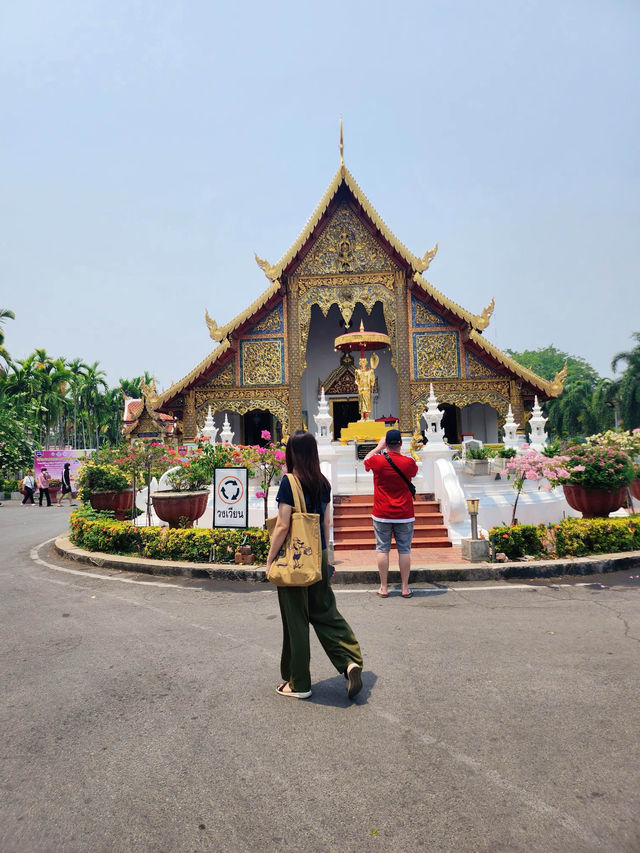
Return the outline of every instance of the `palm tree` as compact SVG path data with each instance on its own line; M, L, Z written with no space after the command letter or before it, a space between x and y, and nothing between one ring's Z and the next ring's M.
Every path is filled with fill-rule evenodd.
M75 358L66 365L70 375L69 386L73 404L73 445L74 449L78 449L77 424L78 405L80 398L81 388L89 366L78 358Z
M84 409L83 417L86 413L87 421L87 432L91 441L95 434L96 448L99 448L99 427L97 415L97 410L102 389L106 392L107 384L104 378L106 373L98 368L98 361L86 366L86 372L80 386L80 402ZM84 417L83 419L83 442L86 449L86 436L84 432Z
M634 332L631 337L636 341L636 346L630 351L618 353L612 358L611 367L615 373L620 362L626 362L626 367L623 374L618 383L618 397L620 414L623 426L628 430L640 426L640 332Z
M6 319L15 319L15 314L11 311L7 309L0 309L0 358L4 361L6 366L11 366L11 358L8 352L4 347L4 338L5 340L4 332L2 328ZM0 374L4 374L6 371L6 367L2 367L0 370Z

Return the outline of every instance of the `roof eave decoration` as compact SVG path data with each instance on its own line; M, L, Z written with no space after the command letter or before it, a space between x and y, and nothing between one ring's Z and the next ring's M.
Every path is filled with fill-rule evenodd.
M475 328L477 321L477 316L467 311L462 307L447 297L419 274L415 273L412 280L426 293L443 306Z
M558 388L559 383L546 381L532 371L524 367L504 353L492 344L476 330L472 329L469 335L469 339L479 346L484 351L512 372L549 397L557 397L563 388Z
M160 395L158 406L163 406L176 395L180 393L206 371L211 368L214 364L231 346L229 335L250 319L275 295L281 290L281 282L276 280L244 311L227 324L220 326L211 318L207 311L205 311L205 320L209 329L210 338L221 344L187 375Z
M437 244L420 259L397 239L373 207L351 173L346 167L341 156L341 164L332 179L325 193L293 245L273 267L256 256L256 260L270 280L280 278L286 269L294 260L311 236L343 183L347 186L368 217L382 236L408 265L418 272L426 270L437 251Z
M478 331L482 331L488 327L495 307L495 300L493 297L491 301L484 309L479 316L478 314L475 318L474 326Z

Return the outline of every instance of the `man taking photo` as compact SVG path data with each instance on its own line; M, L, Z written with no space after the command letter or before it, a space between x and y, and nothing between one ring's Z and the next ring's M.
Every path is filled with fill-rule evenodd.
M388 598L388 583L389 553L393 534L396 543L401 581L401 596L409 599L413 594L408 585L411 565L411 547L414 525L413 498L416 492L410 480L418 473L418 466L414 459L402 454L402 437L399 429L390 429L374 449L364 457L365 470L374 472L374 502L372 515L376 544L376 557L380 580L379 597Z

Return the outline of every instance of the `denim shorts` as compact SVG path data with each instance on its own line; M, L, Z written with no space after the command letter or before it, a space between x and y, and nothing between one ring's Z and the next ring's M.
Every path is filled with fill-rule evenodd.
M397 548L398 554L409 554L411 550L411 544L413 535L414 525L414 521L404 522L382 522L374 519L373 524L376 541L376 552L389 553L391 546L391 538L393 532Z

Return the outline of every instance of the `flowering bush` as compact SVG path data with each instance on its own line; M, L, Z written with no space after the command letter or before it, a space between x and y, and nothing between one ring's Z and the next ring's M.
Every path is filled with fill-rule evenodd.
M586 444L617 449L625 453L633 460L637 457L640 462L640 427L630 431L621 431L609 430L603 433L596 434L591 436L586 439Z
M131 478L120 468L112 464L101 463L92 458L85 462L80 469L77 482L79 496L82 501L89 501L93 493L102 491L115 492L120 492L131 486Z
M261 439L266 442L266 446L255 446L246 449L251 451L249 460L252 466L260 472L260 488L256 492L256 498L262 498L264 504L264 518L265 528L268 512L268 495L272 481L281 474L285 466L286 455L282 447L273 443L271 439L271 433L267 430L262 430Z
M568 458L567 465L569 473L561 478L560 482L572 485L580 485L587 489L593 489L614 490L629 485L635 476L635 469L628 455L622 450L616 447L604 444L588 444L576 445L567 449L566 453Z
M511 524L515 524L518 499L526 481L532 481L537 483L539 488L550 490L557 483L570 476L570 472L565 466L569 461L568 457L562 456L548 457L534 450L527 450L526 452L509 460L506 465L507 479L513 479L513 484L516 491L516 497L513 508Z

